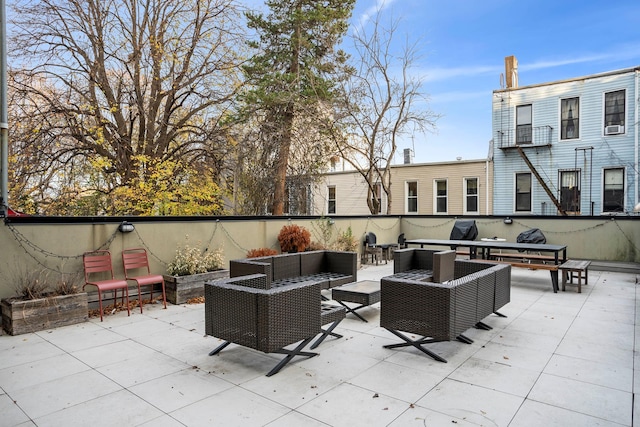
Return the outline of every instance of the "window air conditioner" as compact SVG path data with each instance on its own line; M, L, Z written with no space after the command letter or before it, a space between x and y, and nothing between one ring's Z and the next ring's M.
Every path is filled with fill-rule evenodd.
M610 126L606 126L605 129L605 135L611 135L620 134L624 133L624 126L622 125L612 125Z

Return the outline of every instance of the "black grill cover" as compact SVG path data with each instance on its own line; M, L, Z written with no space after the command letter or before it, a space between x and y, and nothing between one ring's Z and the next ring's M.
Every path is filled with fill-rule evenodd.
M450 235L450 240L475 240L478 234L478 231L475 220L456 220L456 221Z
M535 228L528 230L521 233L517 236L517 243L529 243L542 244L546 243L546 239L544 235L539 228Z

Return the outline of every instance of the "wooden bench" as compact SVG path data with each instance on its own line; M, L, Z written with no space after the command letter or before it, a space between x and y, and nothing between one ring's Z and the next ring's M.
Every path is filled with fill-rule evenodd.
M584 272L585 285L589 284L588 283L588 268L590 265L591 261L581 260L569 260L559 266L562 276L562 289L564 292L568 275L569 279L569 283L573 284L574 277L577 278L577 287L578 293L581 293L581 289L583 274Z

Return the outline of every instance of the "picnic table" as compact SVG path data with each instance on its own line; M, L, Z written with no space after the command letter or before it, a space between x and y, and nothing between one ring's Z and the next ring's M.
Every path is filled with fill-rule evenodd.
M501 241L481 241L459 240L431 239L410 239L405 241L407 245L434 246L445 246L454 249L461 247L469 248L469 257L476 260L480 254L480 260L490 260L494 262L507 263L517 267L549 270L551 275L553 290L556 294L559 289L558 271L560 265L567 261L567 246L555 244L524 243L520 243ZM492 254L491 250L516 250L520 252L516 256L512 257L504 253ZM551 253L551 256L541 256L540 253ZM548 259L551 263L540 262Z

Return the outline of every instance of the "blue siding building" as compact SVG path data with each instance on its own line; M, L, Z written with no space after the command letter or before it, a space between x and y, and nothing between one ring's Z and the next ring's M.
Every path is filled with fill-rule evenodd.
M639 200L638 178L639 139L638 135L640 67L626 69L566 80L521 87L517 87L517 62L514 57L507 57L506 62L506 88L493 91L492 114L494 176L494 197L493 214L498 215L618 215L632 213Z

